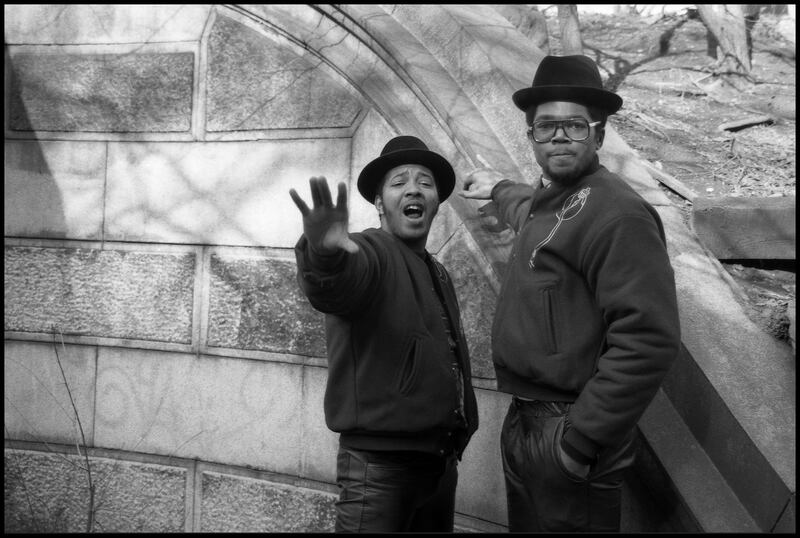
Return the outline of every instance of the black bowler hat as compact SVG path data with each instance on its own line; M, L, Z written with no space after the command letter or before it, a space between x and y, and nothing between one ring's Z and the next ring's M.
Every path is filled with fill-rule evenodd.
M603 88L598 67L592 59L583 55L559 56L548 55L543 58L536 72L531 87L516 91L512 96L513 103L520 109L526 112L531 106L550 101L573 101L589 106L596 106L604 109L610 114L616 113L623 104L620 96Z
M378 186L388 171L395 167L406 164L418 164L426 167L432 171L441 203L448 198L455 186L455 173L449 162L442 156L429 150L421 140L413 136L397 136L389 141L384 147L380 156L365 166L358 177L357 186L360 193L369 203L374 203Z

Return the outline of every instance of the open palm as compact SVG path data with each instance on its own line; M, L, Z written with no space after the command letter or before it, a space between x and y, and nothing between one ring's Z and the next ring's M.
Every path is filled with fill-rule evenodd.
M346 186L342 181L338 185L337 204L333 205L331 193L325 177L311 177L309 183L313 204L312 210L298 194L295 189L290 189L290 195L303 216L304 233L314 251L320 254L332 254L341 249L351 253L358 252L358 246L350 239L347 231L349 218L347 206L347 197Z

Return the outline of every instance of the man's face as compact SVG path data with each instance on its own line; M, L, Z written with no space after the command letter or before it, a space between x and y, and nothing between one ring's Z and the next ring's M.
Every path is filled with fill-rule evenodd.
M432 172L425 166L413 164L396 166L386 174L379 193L376 197L375 204L381 219L381 227L401 239L414 250L423 252L432 221L438 210L439 202L438 193Z
M542 143L531 140L535 157L543 172L544 177L558 183L569 184L580 178L593 160L602 143L604 134L602 130L598 131L596 127L590 127L588 139L580 141L573 141L566 134L563 128L559 127L550 141ZM552 101L539 104L533 121L550 120L563 120L573 118L583 118L590 123L593 121L586 106L577 103L562 101Z

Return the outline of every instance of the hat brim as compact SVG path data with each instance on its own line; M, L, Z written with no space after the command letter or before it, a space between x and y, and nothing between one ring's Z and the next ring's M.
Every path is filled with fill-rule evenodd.
M589 106L595 106L605 109L610 115L615 113L622 107L622 98L618 95L607 90L582 86L558 85L542 86L534 88L526 88L515 92L512 96L513 103L523 111L527 111L532 106L551 101L564 101L577 102Z
M436 184L440 203L446 200L453 191L455 184L455 173L449 162L442 156L432 151L419 149L404 149L382 155L366 165L359 175L357 182L357 187L362 196L369 202L374 204L378 186L388 171L395 167L405 164L416 164L424 166L431 170Z

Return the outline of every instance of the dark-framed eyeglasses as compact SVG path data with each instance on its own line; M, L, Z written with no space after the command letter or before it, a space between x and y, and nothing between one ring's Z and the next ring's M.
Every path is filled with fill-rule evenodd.
M583 118L571 118L563 120L543 120L535 121L526 131L528 138L535 142L542 143L549 142L555 135L558 128L561 127L567 137L571 140L576 142L586 140L589 136L591 127L599 125L601 121L589 122Z

